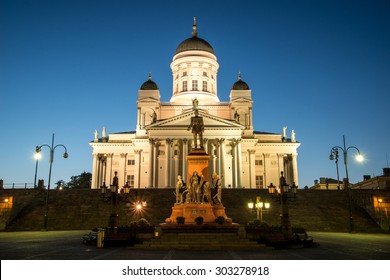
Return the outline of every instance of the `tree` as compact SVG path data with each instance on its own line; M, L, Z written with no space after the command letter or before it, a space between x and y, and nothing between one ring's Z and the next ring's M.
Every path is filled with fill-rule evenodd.
M89 172L85 172L84 170L84 172L77 176L73 176L71 177L71 181L67 183L67 186L70 188L84 189L91 188L91 186L92 174Z
M67 184L64 180L60 180L55 183L56 184L56 188L58 189L63 188L67 188Z

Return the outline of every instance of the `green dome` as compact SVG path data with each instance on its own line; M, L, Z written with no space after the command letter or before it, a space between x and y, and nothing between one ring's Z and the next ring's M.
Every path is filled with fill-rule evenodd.
M233 90L250 90L250 89L247 83L243 81L242 82L241 75L239 72L238 80L233 84L232 89Z
M196 36L187 39L180 43L176 50L175 54L177 54L181 52L194 50L205 51L214 54L214 51L211 45L205 40Z
M149 79L141 85L140 91L141 90L157 90L159 89L157 84L153 81L152 82L151 75L150 73L149 75Z

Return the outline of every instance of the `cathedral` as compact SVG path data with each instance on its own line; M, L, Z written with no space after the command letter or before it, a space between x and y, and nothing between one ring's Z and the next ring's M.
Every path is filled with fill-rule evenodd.
M194 115L193 107L196 100L197 114L203 118L204 128L201 145L210 157L209 167L212 173L220 174L223 188L266 188L272 184L278 186L281 172L283 172L288 184L298 184L297 150L300 145L295 138L294 130L288 138L285 126L281 133L258 132L253 126L253 102L250 86L238 74L238 79L231 86L229 101L220 101L217 92L217 77L219 66L214 49L208 42L198 36L196 21L194 20L192 36L180 43L176 49L170 66L172 71L172 95L169 101L160 100L159 86L153 81L150 73L148 80L143 83L138 91L137 110L137 117L134 131L107 134L104 127L101 135L95 130L94 140L89 143L93 150L92 179L92 188L99 188L104 185L109 186L116 172L120 187L125 185L135 188L165 188L174 187L180 174L186 181L187 167L186 157L196 145L190 130L191 119Z

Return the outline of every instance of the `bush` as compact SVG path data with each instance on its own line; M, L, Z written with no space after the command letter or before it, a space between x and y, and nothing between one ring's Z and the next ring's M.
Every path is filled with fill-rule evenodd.
M141 230L146 230L150 229L151 225L150 224L145 218L142 218L138 220L137 225L139 229L139 230L143 231Z
M204 218L200 216L198 217L196 217L195 220L196 224L199 225L203 224Z
M221 225L225 223L225 218L222 216L218 216L215 220L216 223L221 224Z
M177 218L176 216L176 220L177 224L184 224L185 222L185 217L181 216L178 216Z
M260 220L256 219L255 220L248 222L245 228L250 231L258 231L267 232L276 230L272 226L271 227L266 223L264 222L260 222Z

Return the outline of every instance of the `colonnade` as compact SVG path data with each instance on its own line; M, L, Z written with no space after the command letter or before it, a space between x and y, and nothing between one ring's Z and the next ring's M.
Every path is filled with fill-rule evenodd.
M185 138L170 138L166 139L149 139L149 143L142 149L128 146L129 153L93 153L92 188L100 188L104 183L109 187L115 170L118 172L120 186L126 184L127 175L134 175L134 188L142 188L147 187L156 188L175 187L177 176L181 175L187 184L187 162L186 157L192 149L193 140ZM229 139L221 138L209 139L205 138L204 143L205 150L210 156L210 176L214 172L220 175L223 187L242 188L256 188L256 175L263 175L264 186L268 186L271 182L277 185L281 170L289 184L298 183L297 153L287 154L283 153L273 154L266 153L258 154L255 147L244 150L242 148L242 139ZM128 159L134 159L134 166L130 169L127 162ZM261 168L256 165L255 160L260 158L263 162Z

